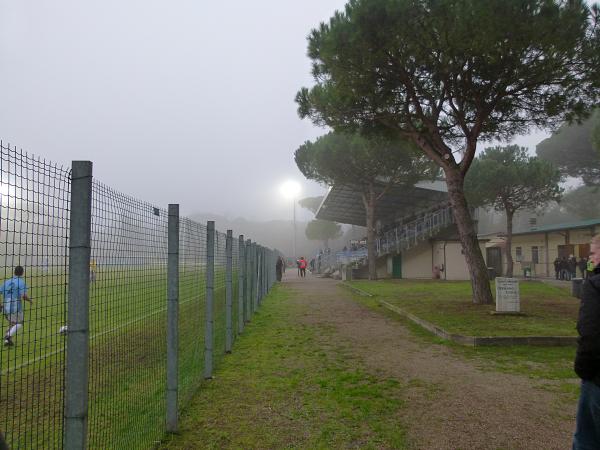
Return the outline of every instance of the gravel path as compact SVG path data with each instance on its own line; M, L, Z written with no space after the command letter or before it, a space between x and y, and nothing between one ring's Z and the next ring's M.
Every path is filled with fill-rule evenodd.
M338 286L336 281L308 276L302 280L288 272L284 282L296 292L295 301L305 303L309 312L299 319L310 325L324 326L332 330L332 338L342 345L349 347L352 353L364 363L365 369L375 374L395 378L408 385L405 424L409 431L409 437L418 449L567 449L571 447L571 438L574 427L575 403L565 411L563 402L557 401L556 394L543 390L539 381L529 379L523 376L483 371L445 346L426 344L414 337L408 329L399 322L391 319L354 301L351 293Z

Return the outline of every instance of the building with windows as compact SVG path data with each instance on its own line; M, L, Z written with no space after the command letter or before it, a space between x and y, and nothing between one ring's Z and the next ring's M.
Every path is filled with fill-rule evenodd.
M554 268L553 263L556 258L568 257L572 254L579 259L580 257L587 258L589 254L591 237L600 232L600 219L593 219L583 221L553 225L534 227L530 230L525 232L514 233L512 241L512 253L514 264L514 276L522 275L527 271L534 277L554 277ZM506 257L505 234L499 234L485 236L488 240L485 251L488 266L494 267L498 276L506 272Z

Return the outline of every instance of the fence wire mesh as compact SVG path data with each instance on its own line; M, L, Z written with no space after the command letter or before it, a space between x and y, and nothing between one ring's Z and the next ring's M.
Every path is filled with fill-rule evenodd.
M213 337L214 341L214 359L216 365L225 353L226 323L226 301L225 282L226 278L225 274L226 264L226 234L217 231L215 234L215 269L214 292L214 333Z
M203 378L204 364L205 310L206 252L206 242L207 230L206 226L185 218L180 218L180 246L179 253L180 261L179 324L179 399L181 407L185 406Z
M66 320L66 284L69 220L70 178L69 171L49 162L26 154L0 141L0 219L1 279L3 344L0 348L0 429L12 449L33 448L57 449L62 447L65 340L60 331ZM21 266L25 272L22 276L15 276L15 266Z
M87 447L91 449L151 449L164 436L166 411L168 212L115 190L93 179L91 190L91 257L80 270L89 275L89 318L89 352L87 428ZM77 202L71 202L71 172L56 165L28 155L0 142L0 248L2 252L0 290L3 308L3 335L9 338L0 349L0 431L12 449L61 449L65 443L65 372L70 370L66 362L66 336L74 336L67 326L70 215ZM177 326L178 338L178 411L183 408L204 379L206 326L207 226L183 217L179 217L179 290ZM227 234L216 231L214 245L213 362L216 367L227 348L227 292L231 293L230 342L239 334L239 323L249 320L256 307L259 291L259 273L268 271L259 260L256 244L245 245L244 253L253 259L242 258L236 236L231 241L231 269L228 277ZM24 268L23 276L14 275L16 265ZM241 288L238 277L241 269L245 275ZM239 306L240 290L243 301L241 315Z
M110 448L147 448L161 438L164 421L164 391L166 343L165 321L166 317L167 217L166 211L118 192L94 180L92 188L92 221L90 275L90 313L89 448L105 449Z

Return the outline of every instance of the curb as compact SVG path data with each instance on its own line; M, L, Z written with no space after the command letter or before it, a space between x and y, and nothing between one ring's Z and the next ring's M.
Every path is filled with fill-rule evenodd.
M374 297L374 295L358 288L351 285L345 282L342 282L338 284L362 296L367 297Z
M577 338L568 336L525 336L519 337L505 336L483 337L466 336L458 334L453 334L410 313L396 306L381 300L377 300L381 305L387 309L396 313L410 320L439 337L462 345L474 347L491 346L509 346L518 345L541 346L575 346L577 342Z

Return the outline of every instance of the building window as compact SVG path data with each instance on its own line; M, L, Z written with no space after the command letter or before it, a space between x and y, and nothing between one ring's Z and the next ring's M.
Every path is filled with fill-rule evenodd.
M539 250L537 246L532 246L532 261L534 264L538 264L539 262Z
M516 247L515 250L516 258L515 258L517 262L521 262L522 260L522 247Z

